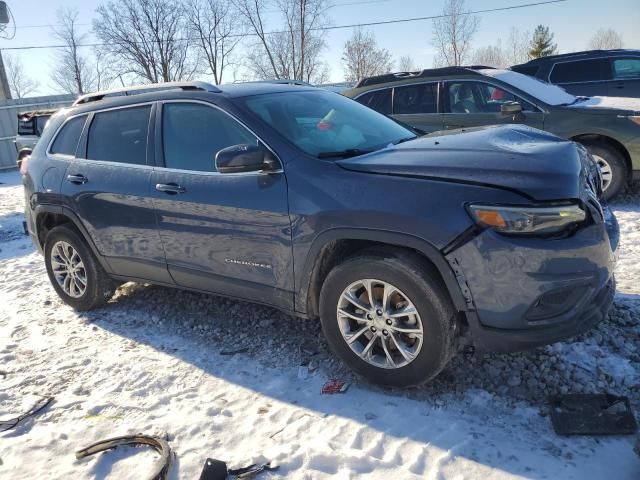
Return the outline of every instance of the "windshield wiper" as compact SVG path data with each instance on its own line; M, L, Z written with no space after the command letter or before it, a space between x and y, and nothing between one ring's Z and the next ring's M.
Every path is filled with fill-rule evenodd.
M418 138L417 134L416 136L409 137L403 138L393 143L393 145L397 145L401 143L403 143Z
M368 149L370 150L365 150L354 148L347 149L340 151L333 151L321 152L317 154L317 158L348 158L370 153L375 150Z

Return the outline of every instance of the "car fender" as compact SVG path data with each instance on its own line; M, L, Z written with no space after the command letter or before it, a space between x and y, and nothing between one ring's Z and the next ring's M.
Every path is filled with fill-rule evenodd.
M436 267L442 278L449 293L454 306L460 311L464 311L469 308L454 272L442 253L437 248L427 241L413 235L392 231L363 228L334 228L323 232L315 237L307 253L303 267L298 277L295 302L295 308L297 312L306 313L313 275L322 249L331 242L342 240L366 240L397 247L409 248L422 254Z

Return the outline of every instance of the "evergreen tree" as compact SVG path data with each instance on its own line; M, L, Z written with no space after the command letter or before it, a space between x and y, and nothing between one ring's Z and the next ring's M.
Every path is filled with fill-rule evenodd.
M549 32L549 28L539 24L534 31L533 38L530 45L529 54L531 58L538 58L548 56L556 53L557 45L553 41L554 35Z

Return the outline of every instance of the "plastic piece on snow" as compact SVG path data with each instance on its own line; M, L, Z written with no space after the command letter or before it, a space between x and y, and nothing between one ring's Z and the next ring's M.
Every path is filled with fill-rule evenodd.
M344 393L349 388L349 384L341 380L337 379L331 379L324 384L321 391L321 394L331 394Z
M156 437L141 435L133 435L117 437L100 441L95 443L76 452L76 458L79 459L123 445L147 445L153 447L160 455L160 459L154 463L153 468L152 475L148 477L151 480L166 480L171 464L171 451L169 445L165 440Z
M11 429L15 427L23 420L38 413L51 403L55 399L52 397L44 397L37 401L33 407L23 414L11 419L7 420L0 420L0 432L6 431Z
M280 466L274 466L272 467L270 462L258 464L253 464L247 467L236 469L228 469L226 463L219 460L208 458L206 461L200 476L198 480L225 480L230 474L233 478L242 479L251 478L263 471L276 471Z
M555 432L560 435L611 435L632 434L637 431L637 425L627 397L605 394L569 394L565 395L550 396L549 401L551 409L550 415Z

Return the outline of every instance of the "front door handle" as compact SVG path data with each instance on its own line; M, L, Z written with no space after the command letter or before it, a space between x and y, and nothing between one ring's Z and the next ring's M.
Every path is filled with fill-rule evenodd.
M81 174L77 174L71 175L72 174L66 176L66 178L68 182L79 185L84 184L88 182L88 178Z
M455 129L464 128L465 126L466 125L448 124L444 126L446 127L444 128L449 129Z
M620 83L615 85L612 87L618 89L623 89L625 88L625 84L624 83Z
M173 195L175 194L187 192L185 188L175 183L163 184L158 183L155 187L156 191L162 192Z

